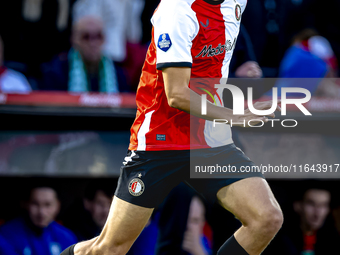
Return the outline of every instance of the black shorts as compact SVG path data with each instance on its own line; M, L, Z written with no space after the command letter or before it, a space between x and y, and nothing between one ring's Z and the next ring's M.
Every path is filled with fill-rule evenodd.
M182 182L187 184L208 200L212 202L216 201L216 194L222 188L241 179L252 177L264 177L260 172L246 172L234 174L223 174L223 178L190 178L190 167L193 162L203 162L207 165L215 165L226 166L231 165L239 169L243 166L247 166L251 167L255 165L244 153L233 144L224 146L215 148L191 150L151 151L129 151L125 159L124 165L122 166L117 188L115 194L118 198L133 204L149 208L154 208L158 206L172 189Z

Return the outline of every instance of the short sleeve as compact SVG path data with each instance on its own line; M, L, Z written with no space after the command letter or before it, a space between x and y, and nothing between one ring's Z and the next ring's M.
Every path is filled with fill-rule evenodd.
M197 34L199 29L199 27L195 12L191 9L191 5L190 1L182 0L163 0L159 6L152 19L152 21L154 28L154 41L157 51L157 69L160 70L166 67L192 67L192 57L191 52L192 42Z

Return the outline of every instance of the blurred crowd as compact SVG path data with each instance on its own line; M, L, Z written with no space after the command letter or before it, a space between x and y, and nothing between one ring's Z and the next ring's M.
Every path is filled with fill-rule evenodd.
M21 195L12 202L20 204L22 214L13 213L11 208L6 208L11 215L0 221L0 255L44 255L48 254L59 255L62 250L75 243L98 236L105 224L109 211L117 179L100 179L87 181L85 185L74 184L79 194L70 199L63 189L63 179L31 178L28 185L19 189ZM208 255L215 254L222 243L240 227L241 223L219 205L210 203L183 183L172 190L160 207L156 208L151 218L141 234L131 248L128 255L165 255L169 254L192 255ZM271 185L282 207L285 217L285 221L283 227L263 254L292 255L340 254L340 248L338 244L340 240L340 213L338 199L335 190L336 182L318 181L300 181L285 181L283 187L274 182Z
M151 24L150 19L160 0L93 0L15 0L4 2L0 10L0 91L7 93L28 93L33 90L116 93L121 92L135 92L146 52L151 39ZM242 19L241 35L238 39L230 68L230 77L253 78L278 77L285 78L335 78L339 76L338 61L340 54L340 42L338 36L340 29L336 11L340 6L339 1L331 0L325 3L320 0L251 0L248 5ZM335 79L328 79L328 82L319 82L305 87L314 95L332 97L340 96L339 82ZM259 95L269 89L257 88Z
M5 1L0 10L0 34L1 38L0 59L3 75L11 76L12 80L2 78L0 90L4 92L19 92L24 93L34 90L43 90L81 92L87 92L92 91L110 93L136 91L136 75L140 71L148 44L142 44L142 14L145 4L144 0L134 0L130 1L118 0L100 0L96 1L86 0L54 0L50 1L36 0ZM12 85L14 79L16 83ZM27 80L22 76L26 76Z

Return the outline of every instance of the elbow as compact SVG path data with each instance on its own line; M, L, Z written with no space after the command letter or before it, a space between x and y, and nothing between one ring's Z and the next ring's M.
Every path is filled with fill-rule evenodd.
M169 97L168 99L168 103L170 107L178 109L180 109L180 99L177 97Z
M186 111L189 109L190 109L190 90L188 89L184 90L182 90L171 93L167 93L166 95L167 97L168 105L173 108L175 108L179 110Z

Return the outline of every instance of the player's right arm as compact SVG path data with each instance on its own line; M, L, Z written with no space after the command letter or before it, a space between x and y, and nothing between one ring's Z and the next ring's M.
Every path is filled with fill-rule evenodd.
M169 67L163 69L162 73L163 73L164 86L169 106L183 111L204 119L212 121L215 119L219 119L228 120L228 122L239 123L240 126L243 126L243 121L247 122L256 119L266 122L268 120L266 116L259 116L255 115L248 110L245 110L245 115L239 116L233 115L233 109L217 106L209 102L207 104L207 114L202 116L202 103L201 96L189 88L189 83L191 71L191 68L187 67ZM271 109L272 104L271 100L264 102L258 102L254 104L254 107L259 110ZM275 117L275 114L270 114L269 117ZM279 106L277 110L280 110Z

